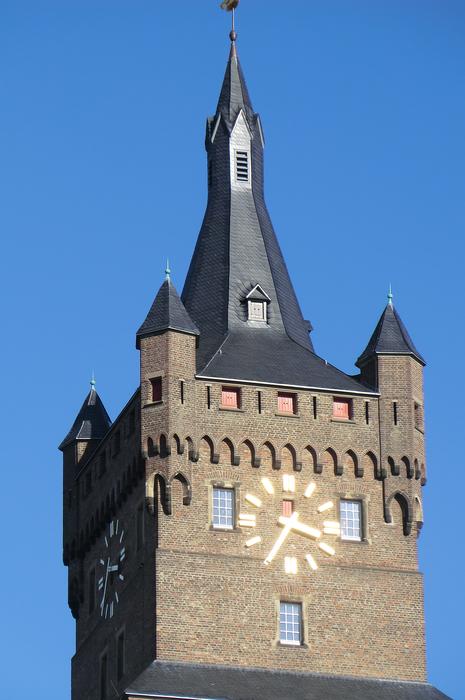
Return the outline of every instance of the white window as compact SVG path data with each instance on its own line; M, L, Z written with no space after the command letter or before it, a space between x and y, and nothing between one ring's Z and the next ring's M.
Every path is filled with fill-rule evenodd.
M362 541L362 504L360 501L352 500L340 500L340 521L341 539L345 540Z
M248 307L249 305L249 320L256 321L266 322L267 318L266 313L266 303L261 301L255 301L249 300Z
M212 524L214 528L225 529L234 529L234 489L215 487L214 486L213 491Z
M284 602L280 602L280 626L279 639L282 644L293 645L302 645L302 606L300 603Z
M236 151L236 180L243 182L249 182L249 155L247 151Z

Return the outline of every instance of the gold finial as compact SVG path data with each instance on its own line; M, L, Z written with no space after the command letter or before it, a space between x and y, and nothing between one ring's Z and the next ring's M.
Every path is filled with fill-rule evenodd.
M232 28L230 34L230 38L233 43L237 40L237 34L235 30L235 11L239 4L240 0L225 0L221 3L220 8L232 13Z

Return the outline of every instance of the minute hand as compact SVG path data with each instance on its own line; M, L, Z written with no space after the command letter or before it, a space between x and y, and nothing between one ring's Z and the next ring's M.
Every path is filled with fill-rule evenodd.
M293 515L288 519L282 532L276 541L272 549L265 560L264 564L269 564L274 558L289 534L298 517L298 513L293 513Z
M313 539L319 539L321 536L321 531L306 525L304 523L298 522L297 518L292 522L292 517L288 518L281 516L278 521L280 525L284 525L285 531L290 525L290 529L300 534L304 535Z

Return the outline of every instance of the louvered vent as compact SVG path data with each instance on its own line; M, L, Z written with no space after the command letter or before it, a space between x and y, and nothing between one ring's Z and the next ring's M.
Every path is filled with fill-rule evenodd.
M238 181L247 182L249 181L249 156L248 152L244 151L236 151L236 177Z

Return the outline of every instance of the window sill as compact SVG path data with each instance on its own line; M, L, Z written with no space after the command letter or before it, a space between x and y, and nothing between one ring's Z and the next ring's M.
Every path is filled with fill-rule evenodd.
M355 425L356 421L352 419L348 419L332 417L330 421L335 423L342 424Z
M237 534L240 532L239 528L235 527L217 527L210 524L209 529L210 532L223 534L228 533L233 533Z
M236 408L232 407L220 406L219 409L221 411L232 412L239 413L239 412L243 413L245 409L241 408Z
M307 644L303 642L296 643L284 642L283 642L279 640L276 644L276 646L280 648L295 649L307 649L309 648Z
M143 408L150 407L164 404L163 400L158 400L160 401L149 401L144 404Z
M278 417L296 418L300 418L300 414L298 413L285 412L281 412L277 411L279 412L275 412L275 416Z

